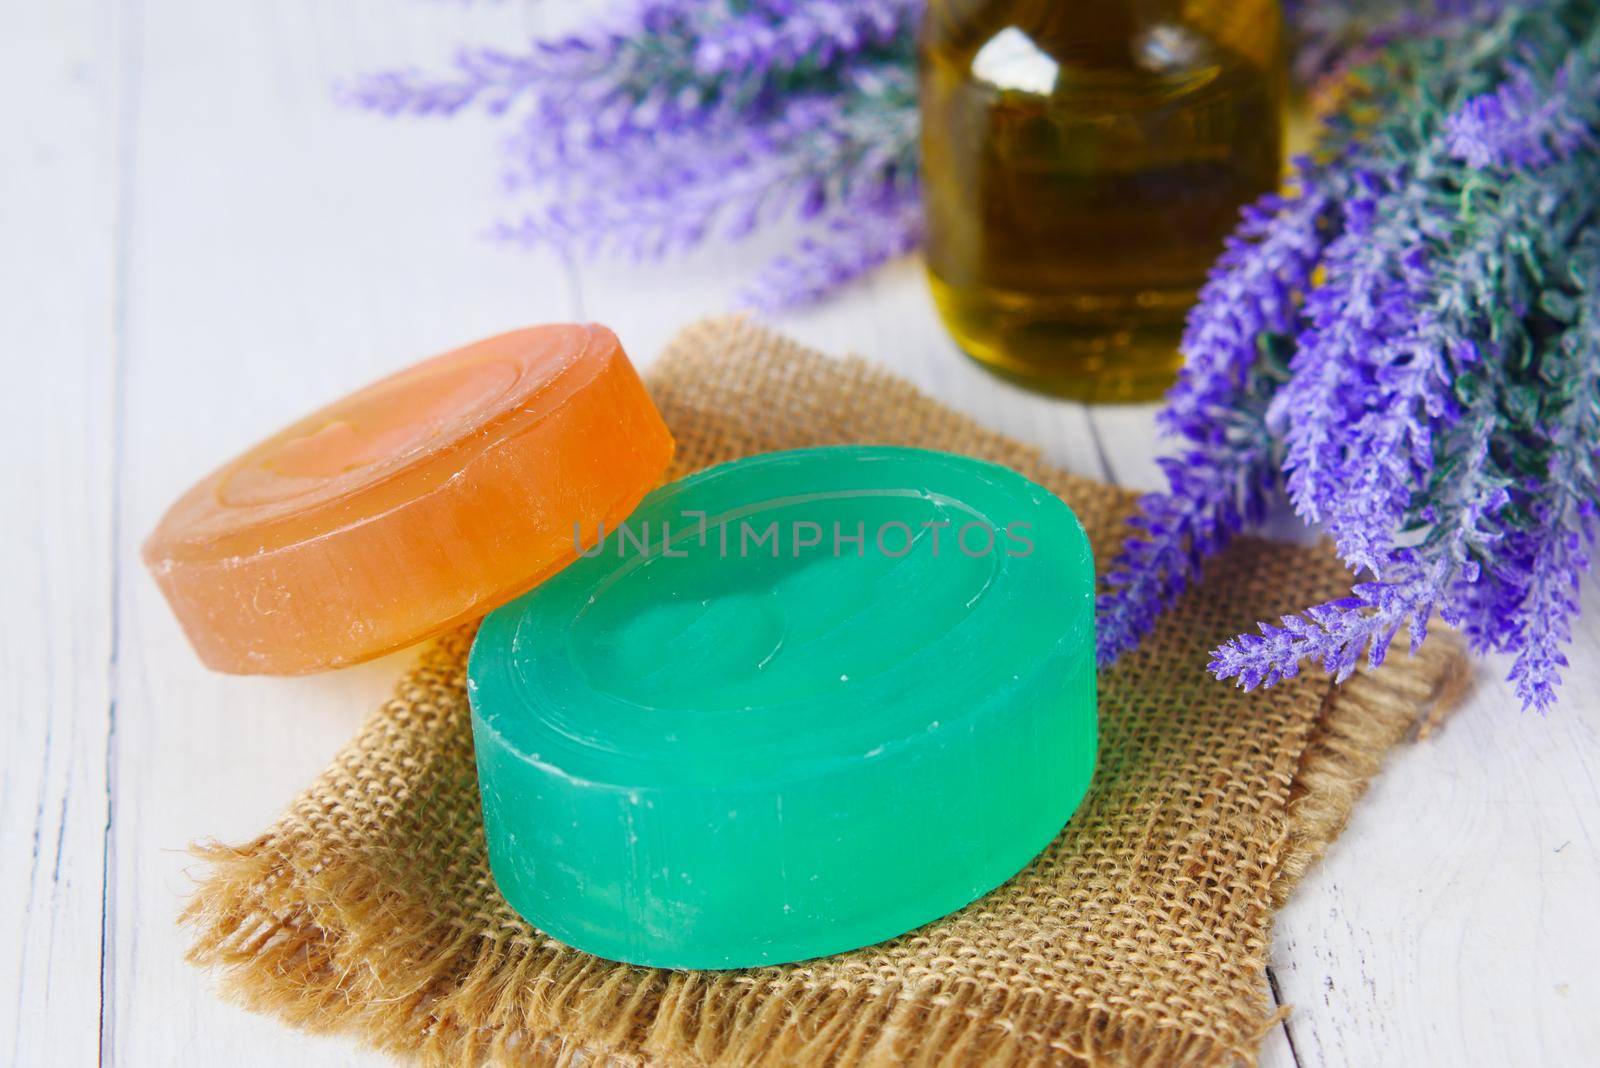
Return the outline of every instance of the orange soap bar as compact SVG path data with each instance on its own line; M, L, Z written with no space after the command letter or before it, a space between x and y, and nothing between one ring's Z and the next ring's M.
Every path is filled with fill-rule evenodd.
M514 331L446 353L388 377L311 415L244 453L196 485L169 510L144 546L143 556L201 659L212 669L233 673L298 674L354 663L400 648L486 613L577 558L576 531L592 541L600 524L611 530L659 482L673 453L672 439L614 334L600 325L552 325Z

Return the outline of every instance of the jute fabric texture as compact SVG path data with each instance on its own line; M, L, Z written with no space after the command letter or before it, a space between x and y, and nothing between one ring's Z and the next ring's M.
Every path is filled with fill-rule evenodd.
M1264 979L1274 910L1337 833L1386 751L1449 699L1463 673L1461 649L1449 634L1337 689L1315 673L1248 696L1206 675L1207 650L1257 621L1336 594L1349 582L1329 551L1245 540L1224 556L1138 652L1102 674L1100 766L1088 798L1052 846L1016 879L955 915L880 946L797 965L721 973L668 972L609 963L563 946L525 924L499 897L487 869L463 679L470 628L439 640L324 774L259 838L237 847L205 846L209 867L184 916L195 936L192 960L218 970L224 987L246 1004L312 1030L353 1032L375 1046L430 1064L915 1065L1214 1064L1252 1062L1260 1039L1279 1017ZM1132 496L1050 468L1028 447L978 426L863 361L828 359L740 319L698 323L678 338L647 377L679 446L674 475L756 452L832 443L891 443L965 453L1010 465L1059 493L1084 521L1102 568L1116 547Z

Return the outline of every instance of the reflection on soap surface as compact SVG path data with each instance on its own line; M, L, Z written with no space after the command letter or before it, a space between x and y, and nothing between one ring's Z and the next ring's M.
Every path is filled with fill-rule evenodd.
M661 543L601 586L574 623L574 662L592 686L653 708L672 709L743 707L778 688L792 700L874 677L948 633L980 600L995 576L1000 548L992 535L967 534L965 552L958 543L960 529L981 519L969 507L912 492L893 495L831 495L751 507L736 519L679 524L670 556Z
M1081 529L1061 501L1012 472L968 459L913 450L858 447L771 454L709 470L653 493L591 553L487 619L475 655L511 688L495 725L525 752L567 751L585 764L594 738L641 759L666 761L673 776L720 775L721 748L744 745L750 767L783 757L769 750L793 730L793 719L810 717L814 742L857 755L891 737L961 718L944 705L998 701L1063 649L1092 648L1092 561Z

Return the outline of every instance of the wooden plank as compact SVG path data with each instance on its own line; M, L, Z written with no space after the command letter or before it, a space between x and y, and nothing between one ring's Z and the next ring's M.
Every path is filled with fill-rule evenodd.
M330 84L353 71L439 57L457 32L522 33L524 12L495 4L468 12L450 5L281 3L244 5L172 0L148 7L136 46L141 58L132 168L122 529L119 545L122 647L119 675L106 1044L112 1060L141 1065L202 1064L254 1065L387 1063L344 1040L311 1036L241 1011L216 997L210 979L183 963L187 939L173 922L192 884L186 844L206 836L238 841L256 834L350 737L361 717L388 692L407 656L304 680L230 678L202 670L137 559L138 544L173 497L217 462L315 404L420 356L515 324L571 317L573 307L560 261L499 250L481 236L494 211L493 133L468 119L426 128L406 128L332 106Z
M0 140L0 291L6 294L6 387L0 391L0 499L8 503L0 544L8 569L0 641L0 947L0 1061L16 1065L88 1063L96 1056L99 1003L104 830L107 816L106 756L110 721L114 388L117 344L113 303L122 73L118 60L120 21L86 0L67 0L11 10L0 46L0 91L15 123Z
M1367 797L1357 806L1349 827L1280 916L1273 956L1284 1000L1296 1007L1288 1025L1307 1064L1593 1064L1600 1048L1600 929L1592 918L1600 893L1600 666L1600 592L1590 587L1561 705L1544 717L1520 712L1497 664L1480 667L1476 692L1437 735L1397 751Z

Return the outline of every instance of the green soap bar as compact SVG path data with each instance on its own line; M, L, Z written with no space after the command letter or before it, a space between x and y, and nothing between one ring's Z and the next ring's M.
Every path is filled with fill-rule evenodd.
M1095 764L1096 732L1092 554L1076 516L1050 492L1006 468L948 454L886 447L837 447L768 454L716 467L657 490L597 546L594 530L581 532L590 554L485 619L470 658L469 689L489 856L496 882L511 905L544 933L602 957L656 967L717 968L778 964L856 948L893 937L958 909L1013 876L1052 840L1083 798Z

